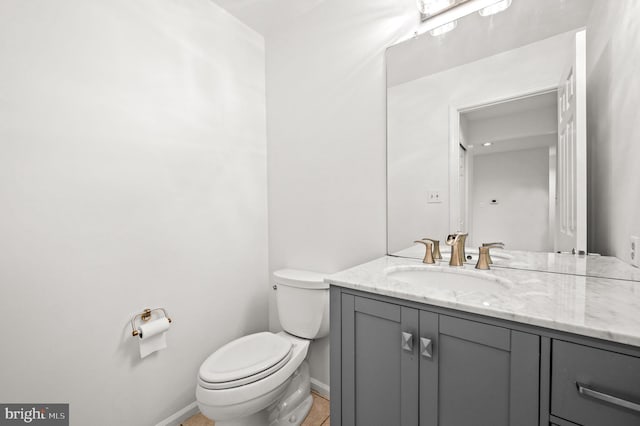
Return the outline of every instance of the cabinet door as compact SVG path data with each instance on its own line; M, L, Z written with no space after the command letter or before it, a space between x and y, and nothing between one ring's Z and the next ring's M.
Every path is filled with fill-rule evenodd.
M538 426L539 364L540 351L538 336L481 323L420 311L420 339L431 339L432 355L420 353L420 426L457 426L464 425L487 426Z
M342 294L342 309L342 425L381 426L397 425L408 426L418 426L418 357L417 348L418 326L418 310L365 298Z

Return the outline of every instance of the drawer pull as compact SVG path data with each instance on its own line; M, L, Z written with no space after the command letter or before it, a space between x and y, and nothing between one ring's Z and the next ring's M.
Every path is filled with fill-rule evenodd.
M580 394L609 403L615 405L629 409L640 413L640 404L629 401L588 388L584 385L580 383L576 382L577 387Z

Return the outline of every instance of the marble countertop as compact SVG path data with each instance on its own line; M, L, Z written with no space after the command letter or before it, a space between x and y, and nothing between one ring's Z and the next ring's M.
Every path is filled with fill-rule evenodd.
M471 263L461 268L451 268L444 261L435 266L427 265L416 259L386 256L372 261L329 276L324 280L333 285L443 307L519 322L640 347L640 282L611 279L564 273L555 273L494 267L489 271L477 271ZM441 286L405 282L387 275L390 271L420 269L425 268L487 278L495 290L488 292L469 290L454 290Z
M634 281L640 282L640 268L636 268L615 257L595 255L584 255L580 256L567 253L552 253L491 249L494 266L498 267L567 274ZM425 247L417 244L392 254L396 256L419 259L423 259ZM467 251L473 255L473 265L477 260L477 251L467 247ZM442 253L447 253L448 247L441 247Z

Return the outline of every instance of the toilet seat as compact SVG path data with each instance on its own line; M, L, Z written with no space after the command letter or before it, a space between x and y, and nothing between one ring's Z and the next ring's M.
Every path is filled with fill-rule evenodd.
M267 332L262 332L249 335L235 340L224 346L209 356L202 365L199 372L199 383L203 388L214 390L228 389L253 383L278 371L288 362L292 355L293 349L292 342L279 335Z
M245 385L224 389L208 389L204 387L206 383L198 376L198 385L196 388L196 397L199 405L214 407L221 410L225 407L237 406L245 404L250 404L267 394L281 388L303 362L307 354L310 341L305 339L301 339L283 332L277 333L277 335L291 343L293 347L292 353L289 359L280 369L261 379Z

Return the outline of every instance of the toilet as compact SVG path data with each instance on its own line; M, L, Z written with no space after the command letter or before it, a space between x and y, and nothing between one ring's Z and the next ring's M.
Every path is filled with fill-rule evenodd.
M279 318L284 331L279 333L261 332L241 337L223 346L208 357L200 367L196 392L197 404L202 414L215 421L216 426L300 426L312 406L309 369L306 359L310 342L329 335L329 287L323 280L325 275L313 272L286 269L274 272L273 276Z

